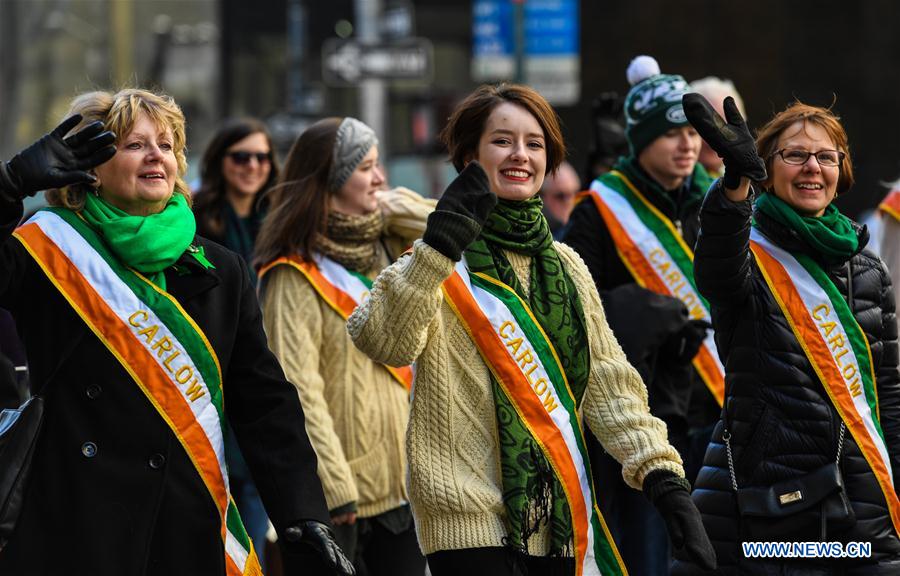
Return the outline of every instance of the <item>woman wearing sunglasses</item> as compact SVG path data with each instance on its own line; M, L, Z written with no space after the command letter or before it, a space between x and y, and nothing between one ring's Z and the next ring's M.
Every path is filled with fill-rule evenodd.
M854 180L846 132L836 116L826 109L795 102L762 127L755 142L731 98L725 100L726 123L700 95L684 95L684 108L690 122L725 162L725 176L710 189L701 211L701 230L695 253L697 289L710 301L718 349L726 371L726 402L693 492L717 552L722 574L880 575L900 573L900 506L894 486L900 469L900 393L895 305L890 279L881 260L865 249L869 233L837 210L833 199L850 188ZM839 542L851 558L755 558L741 542ZM695 566L677 562L674 574L699 573ZM853 542L869 543L860 555Z
M424 231L426 218L435 204L406 189L383 190L386 180L379 158L378 139L370 127L350 117L322 119L300 135L290 150L280 182L271 191L270 210L261 230L257 247L265 325L271 347L284 366L288 379L296 386L307 418L307 429L319 459L318 470L340 544L365 574L376 576L422 576L425 563L418 546L406 489L407 464L402 440L408 422L412 369L375 363L354 347L345 329L346 318L367 295L373 278Z
M278 167L270 136L264 124L258 120L246 118L229 121L217 131L204 153L201 165L201 187L195 194L194 211L197 221L198 233L219 243L241 255L250 264L256 239L265 212L263 199L264 193L276 182L278 175Z

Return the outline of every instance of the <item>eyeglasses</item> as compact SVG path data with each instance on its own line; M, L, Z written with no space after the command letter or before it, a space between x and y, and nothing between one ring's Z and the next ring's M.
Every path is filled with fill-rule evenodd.
M260 164L271 161L271 152L258 152L236 151L225 154L236 164L241 165L245 165L249 163L251 159L255 157L258 163Z
M833 167L839 167L845 156L844 152L833 150L823 150L813 153L806 150L798 149L782 149L773 153L769 158L779 155L786 164L795 165L805 165L810 156L815 156L817 161L820 166Z

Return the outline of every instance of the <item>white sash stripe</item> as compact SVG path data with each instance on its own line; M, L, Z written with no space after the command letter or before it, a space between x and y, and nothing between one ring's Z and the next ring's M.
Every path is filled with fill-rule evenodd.
M245 550L244 548L231 533L230 531L226 530L225 549L227 554L228 554L238 567L241 573L244 572L247 560L249 556L249 550Z
M144 311L148 317L141 319L141 328L157 325L158 331L151 342L156 342L165 336L173 343L179 342L161 320L153 312L151 308L140 300L130 287L123 282L108 264L80 234L60 217L50 211L39 211L27 223L37 223L41 229L77 268L100 297L135 335L163 372L172 374L184 366L189 367L205 393L194 401L184 393L188 386L173 384L180 392L197 419L215 452L226 490L230 489L225 464L223 434L217 411L211 400L210 392L200 372L183 348L176 345L183 352L171 364L173 371L164 365L166 353L160 356L143 337L136 334L139 329L128 322L135 311Z
M359 305L369 293L369 288L358 278L352 274L339 264L326 256L317 253L314 258L317 266L324 277L333 285L348 295Z
M700 296L688 279L684 277L675 261L657 237L642 221L626 198L619 192L595 179L591 187L591 191L597 192L613 213L628 235L650 264L656 274L674 297L679 298L687 307L692 318L702 319L711 322L711 315ZM704 341L721 373L726 373L717 351L713 330L707 330ZM668 271L677 271L683 280L674 282L658 271L662 268Z
M800 263L788 252L771 242L754 227L751 231L750 239L761 246L784 267L802 301L807 312L816 324L820 335L826 343L839 336L846 345L848 352L838 359L833 356L838 347L827 346L832 355L831 359L843 375L846 367L850 366L854 368L853 374L861 376L861 371L855 354L850 346L848 337L828 295ZM892 469L886 445L876 428L873 415L864 393L854 394L850 386L853 380L844 378L843 383L850 394L854 405L890 476L893 484ZM823 304L828 306L827 320L835 323L826 337L821 323L814 318L814 311ZM824 319L824 311L817 314Z
M581 493L569 496L583 498L588 515L586 519L588 528L587 541L587 552L584 562L583 575L588 576L598 576L600 573L594 553L595 535L591 521L595 513L592 502L591 482L576 439L575 427L579 426L578 422L571 421L569 413L565 408L539 356L535 352L534 357L537 367L529 376L522 370L522 376L526 381L537 382L542 378L548 383L545 394L550 394L558 407L548 413L563 438L577 470ZM528 348L533 351L537 349L528 341L526 332L521 327L513 314L502 301L488 292L472 284L464 259L456 264L456 270L478 305L494 329L503 341L500 329L507 321L515 326L515 337L524 339ZM521 365L510 355L516 365L521 369Z

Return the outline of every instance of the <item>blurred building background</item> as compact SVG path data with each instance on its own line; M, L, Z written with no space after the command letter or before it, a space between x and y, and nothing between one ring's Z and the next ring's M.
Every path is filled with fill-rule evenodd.
M710 74L732 79L745 99L751 125L758 126L796 97L813 104L833 105L848 129L857 172L857 186L838 204L852 215L875 205L884 192L882 182L900 177L900 148L894 143L900 112L896 96L900 87L900 11L895 1L765 0L752 3L705 0L267 0L0 0L0 158L5 158L59 122L72 96L86 90L134 85L159 88L175 96L188 117L190 159L194 168L213 128L228 115L253 115L266 119L284 149L307 124L323 116L355 115L378 129L391 181L436 196L453 173L435 138L456 102L478 84L493 77L531 81L556 103L570 147L570 160L582 173L592 138L591 102L602 92L626 93L625 67L633 56L644 53L655 56L664 72L681 74L690 81Z

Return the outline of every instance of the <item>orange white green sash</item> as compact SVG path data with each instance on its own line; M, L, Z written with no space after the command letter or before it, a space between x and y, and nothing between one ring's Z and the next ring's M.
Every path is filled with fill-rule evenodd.
M894 190L889 193L879 206L879 210L891 216L900 222L900 190Z
M676 297L682 301L688 309L690 318L711 321L710 307L698 291L694 280L693 253L669 219L647 200L621 172L612 171L594 182L589 191L582 193L581 199L591 198L606 224L621 259L639 285L659 294ZM713 332L709 330L692 364L720 406L724 398L724 368L719 358Z
M842 295L818 264L804 254L792 254L774 244L754 227L751 231L750 246L762 274L829 397L869 464L883 491L896 532L900 535L900 501L895 491L889 455L881 426L871 351L866 337Z
M260 278L277 265L289 265L302 273L325 302L346 320L368 295L371 289L372 281L363 275L349 270L333 260L317 253L312 263L296 256L282 257L262 267L259 272ZM414 375L410 366L398 367L383 365L395 380L407 390L411 391Z
M224 454L222 379L217 357L205 335L175 299L135 271L121 264L92 229L76 214L70 210L56 208L40 211L14 233L47 276L91 330L128 372L175 434L190 458L208 490L220 515L227 576L262 575L259 562L230 494Z
M464 261L457 264L455 271L443 284L442 289L446 300L455 312L526 427L543 451L566 494L572 520L577 576L628 574L596 504L583 432L574 398L554 347L526 303L507 285L482 273L469 273Z

